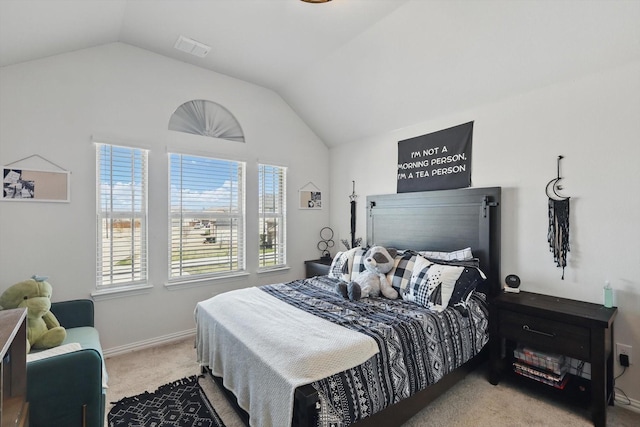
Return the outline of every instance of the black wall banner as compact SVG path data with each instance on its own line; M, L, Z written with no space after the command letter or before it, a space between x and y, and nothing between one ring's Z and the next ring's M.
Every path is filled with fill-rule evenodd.
M461 188L471 186L471 164L473 121L443 130L398 142L398 158L397 193Z

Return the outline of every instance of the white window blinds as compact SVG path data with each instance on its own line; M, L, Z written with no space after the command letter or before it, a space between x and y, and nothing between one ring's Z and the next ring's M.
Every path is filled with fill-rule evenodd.
M137 285L147 281L147 150L103 144L96 144L97 205L97 289L115 286Z
M259 164L259 262L258 266L262 269L275 268L286 265L286 168L282 167Z
M245 229L244 204L245 168L244 163L203 157L170 153L170 209L169 276L170 280L183 280L188 277L199 276L204 277L245 271Z

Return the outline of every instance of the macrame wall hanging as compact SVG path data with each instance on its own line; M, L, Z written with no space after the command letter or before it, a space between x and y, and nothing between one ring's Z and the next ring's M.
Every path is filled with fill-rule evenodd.
M557 192L563 190L559 182L562 179L560 175L560 162L563 156L558 156L557 161L557 177L551 180L546 186L545 190L548 197L548 208L549 226L547 238L557 266L562 268L562 280L564 280L564 270L567 264L567 254L570 250L569 241L569 228L570 198L563 196Z
M352 193L349 197L350 203L350 231L351 239L350 243L347 239L341 239L341 241L347 250L361 246L362 241L362 237L355 238L356 228L356 202L358 197L355 191L355 181L352 181L352 186L353 188Z

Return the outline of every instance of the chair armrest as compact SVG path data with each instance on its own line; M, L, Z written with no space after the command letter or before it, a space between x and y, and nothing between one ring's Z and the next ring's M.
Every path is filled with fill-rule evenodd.
M27 363L27 400L29 401L30 425L37 426L83 426L81 420L84 404L85 406L86 426L102 426L104 422L104 400L102 384L102 359L98 351L91 349L85 349L74 352L63 354Z
M50 311L54 314L62 326L68 329L70 328L87 326L94 327L94 305L92 300L88 299L78 299L80 300L75 300L52 303Z

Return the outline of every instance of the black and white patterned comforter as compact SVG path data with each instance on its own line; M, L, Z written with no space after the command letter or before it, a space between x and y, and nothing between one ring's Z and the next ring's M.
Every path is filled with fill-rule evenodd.
M318 424L322 426L346 426L371 415L435 383L445 375L463 364L477 354L488 341L488 310L484 294L474 293L469 303L468 315L464 316L457 310L450 308L440 313L432 311L411 302L381 298L369 298L354 302L343 299L334 289L339 280L323 276L286 283L263 286L259 288L273 296L298 308L350 329L358 331L375 339L381 352L360 365L311 384L320 395L321 407Z

